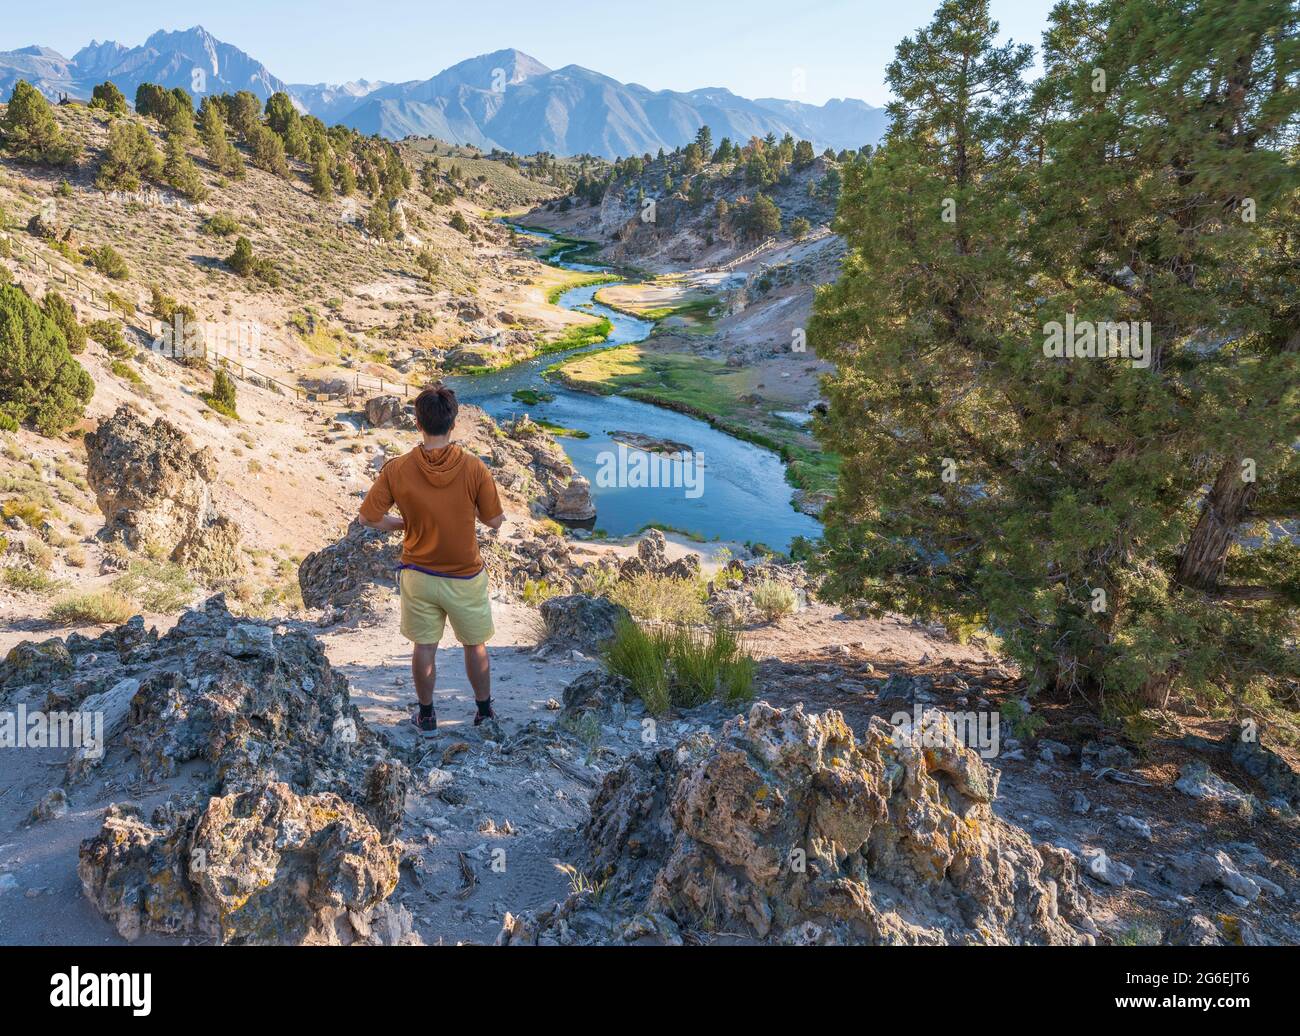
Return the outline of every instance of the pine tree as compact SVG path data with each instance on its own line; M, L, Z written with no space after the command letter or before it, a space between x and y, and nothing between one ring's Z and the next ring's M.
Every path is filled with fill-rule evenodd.
M4 117L0 122L0 136L10 154L22 160L57 166L66 165L75 158L78 149L67 142L46 99L32 85L20 79L13 88Z
M244 166L242 157L228 138L226 125L221 113L220 106L207 97L201 106L200 113L200 137L204 145L209 163L222 175L238 179L244 175Z
M323 151L317 154L314 160L311 178L313 192L321 201L330 201L333 197L333 185L329 157L327 153Z
M226 264L232 271L241 276L248 276L255 272L256 262L251 241L246 237L241 235L237 240L233 252L226 260Z
M124 115L130 111L126 100L120 89L110 80L95 86L92 91L92 97L89 108L103 110L113 115Z
M355 171L348 159L344 158L338 162L338 189L341 196L348 197L355 193L357 184Z
M94 391L94 384L90 376L70 354L65 336L55 321L41 311L19 286L7 285L0 287L0 413L15 422L31 422L41 434L53 437L79 421Z
M193 202L202 201L207 195L207 189L203 182L198 170L187 152L184 135L169 135L166 146L166 155L163 171L164 180L187 199Z
M701 155L707 162L713 151L712 136L710 127L706 124L698 128L694 141Z
M148 130L139 121L123 119L114 122L109 129L109 141L95 182L103 190L137 191L145 179L156 179L162 174L163 160Z
M1117 710L1164 702L1170 693L1262 691L1300 675L1295 653L1300 551L1263 522L1297 513L1297 309L1292 285L1299 214L1293 138L1298 101L1285 82L1297 14L1287 3L1170 5L1156 0L1058 4L1046 36L1045 77L1027 99L1021 76L1029 54L997 41L983 1L948 0L929 28L902 43L890 71L892 129L880 147L847 163L837 224L850 248L839 283L819 294L810 334L819 353L838 367L825 386L832 406L819 434L844 459L837 496L826 512L824 570L830 597L944 621L956 631L988 628L1021 664L1033 688L1054 687ZM1062 355L1064 328L1084 328L1082 355Z

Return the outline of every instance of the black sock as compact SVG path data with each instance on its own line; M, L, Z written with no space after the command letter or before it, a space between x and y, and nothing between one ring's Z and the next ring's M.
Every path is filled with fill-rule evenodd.
M490 716L491 707L491 697L485 700L476 700L476 704L479 716L486 717Z
M419 704L419 719L427 719L432 717L434 713L434 707L432 702L427 705L423 704Z

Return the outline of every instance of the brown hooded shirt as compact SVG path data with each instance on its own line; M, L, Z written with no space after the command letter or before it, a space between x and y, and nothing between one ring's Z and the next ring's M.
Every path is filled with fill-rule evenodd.
M476 575L483 566L477 543L475 517L488 522L503 513L494 481L484 462L454 444L429 452L419 446L385 464L361 506L360 513L368 521L377 522L395 505L406 523L401 561L441 575L464 577Z

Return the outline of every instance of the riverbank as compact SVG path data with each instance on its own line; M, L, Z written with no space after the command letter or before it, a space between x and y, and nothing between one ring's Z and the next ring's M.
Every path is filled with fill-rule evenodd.
M783 407L778 398L758 396L754 390L762 385L753 369L733 367L721 360L692 353L658 351L634 343L590 351L555 364L542 375L573 390L598 395L619 395L698 418L729 435L762 446L778 454L786 465L786 481L802 492L805 511L834 491L840 458L823 452L809 430L778 414Z
M619 312L653 321L657 324L656 332L675 331L687 334L708 334L714 330L722 302L716 294L679 277L634 283L621 283L597 290L595 300Z

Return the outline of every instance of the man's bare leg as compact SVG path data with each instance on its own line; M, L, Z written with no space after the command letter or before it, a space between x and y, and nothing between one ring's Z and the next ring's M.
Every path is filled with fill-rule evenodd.
M476 727L488 719L495 719L495 714L492 708L491 695L490 662L486 645L464 645L465 664L467 676L475 694L477 712L473 722Z
M474 690L476 702L481 702L491 700L490 658L485 644L478 645L464 645L464 652L466 673L470 683Z
M412 671L418 702L424 706L432 705L436 674L436 644L416 644L413 649L412 662Z

